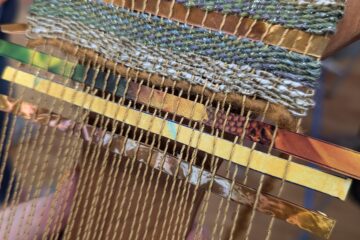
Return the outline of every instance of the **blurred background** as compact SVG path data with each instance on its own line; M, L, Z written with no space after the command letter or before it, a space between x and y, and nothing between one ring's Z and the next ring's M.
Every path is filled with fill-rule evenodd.
M360 151L360 41L349 46L328 59L323 61L323 75L319 81L319 87L316 97L317 106L303 122L303 129L306 134L318 138L343 146ZM286 199L302 205L307 208L326 213L329 216L337 220L337 224L332 235L331 239L338 240L347 239L351 240L360 239L360 229L357 221L360 221L360 182L354 181L352 188L351 193L345 202L318 193L310 190L306 190L292 185L287 185L282 196ZM309 235L285 223L277 221L274 227L272 239L291 239L308 240L317 238ZM26 21L26 12L31 0L19 0L18 3L16 21L21 22ZM264 229L264 224L267 228L269 218L256 214L260 217L255 218L254 229ZM23 36L11 36L11 41L23 44L25 40ZM262 231L256 231L253 235L252 239L263 239L263 235ZM7 14L15 16L15 5L5 10ZM1 5L4 0L0 0Z

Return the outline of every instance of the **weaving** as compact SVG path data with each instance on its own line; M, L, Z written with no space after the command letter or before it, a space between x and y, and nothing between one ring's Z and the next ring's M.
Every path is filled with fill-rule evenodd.
M228 1L218 1L214 0L206 1L201 0L197 1L185 1L179 0L177 2L186 4L184 5L190 7L196 6L211 11L218 11L226 13L237 13L244 17L251 17L255 19L263 19L275 24L280 24L290 28L296 28L313 33L322 34L335 31L337 20L342 17L344 4L344 1L283 1L279 0L261 1L258 2L249 0L245 1L236 1L232 0Z
M133 0L110 1L88 0L34 0L28 12L27 23L1 26L1 31L11 34L24 34L28 40L25 46L0 39L0 56L13 62L1 72L2 81L9 85L9 90L0 93L0 111L4 118L0 123L0 185L5 191L0 213L0 239L235 239L253 239L259 231L254 229L254 222L260 216L266 218L260 237L268 240L274 238L273 228L279 221L323 239L329 239L337 221L330 216L302 206L283 195L284 187L291 186L298 190L311 189L341 201L346 199L352 179L360 179L360 153L301 134L301 121L315 105L314 96L321 70L320 57L343 14L346 2L342 0L245 0L241 1ZM8 180L3 176L10 163L11 168Z

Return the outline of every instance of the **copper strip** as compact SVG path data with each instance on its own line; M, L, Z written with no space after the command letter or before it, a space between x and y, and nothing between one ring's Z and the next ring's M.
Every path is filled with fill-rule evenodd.
M18 23L14 24L4 24L0 25L0 31L4 33L13 34L24 34L28 28L28 25L25 23Z
M161 1L157 10L159 0L102 0L107 3L113 3L120 6L142 12L144 11L151 14L166 18L170 17L170 12L172 12L170 19L184 23L200 27L204 27L213 30L222 32L240 37L247 37L255 40L259 40L271 45L281 46L291 51L316 57L321 57L330 39L326 34L325 36L312 34L296 29L289 29L279 25L274 25L264 21L256 20L249 18L241 18L241 16L233 14L223 14L219 12L207 12L199 8L191 8L187 17L188 8L179 3L172 3L172 1ZM241 21L240 27L237 25ZM282 42L282 38L287 40ZM144 5L146 6L144 10ZM223 24L224 17L225 19Z
M95 144L103 141L103 147L109 147L113 153L121 153L122 146L126 145L126 149L124 153L126 157L132 158L136 155L138 161L145 163L149 155L152 157L149 163L151 167L162 171L172 176L182 179L188 178L191 184L196 184L200 179L200 189L207 189L212 177L211 173L194 166L189 169L189 164L174 157L163 153L158 150L152 149L145 145L129 139L125 142L124 137L119 136L115 136L112 142L109 138L110 133L105 134L99 129L95 129L95 136L88 136L94 127L88 125L80 129L81 125L63 117L55 113L50 113L45 109L41 109L30 103L19 100L13 100L4 95L0 95L0 111L8 112L40 124L47 124L52 127L55 127L62 131L70 131L77 129L82 131L82 138L86 141ZM324 214L314 211L308 210L300 206L265 193L262 193L256 206L256 210L265 214L272 215L289 223L323 238L328 239L335 224L335 220L329 218ZM229 195L232 201L252 207L254 205L257 191L244 185L236 183L232 187L232 181L220 176L215 176L211 190L215 194L227 199ZM176 175L176 170L179 164L179 170ZM98 137L103 135L103 138Z
M360 39L360 16L359 12L360 6L360 1L356 0L348 1L346 3L345 11L343 19L340 20L337 27L337 31L331 38L330 42L322 56L324 58L328 57L350 44Z

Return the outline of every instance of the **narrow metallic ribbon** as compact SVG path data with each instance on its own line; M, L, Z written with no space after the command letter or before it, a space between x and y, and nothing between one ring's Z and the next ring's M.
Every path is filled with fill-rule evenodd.
M24 23L18 23L14 24L1 24L0 27L0 31L4 33L15 34L24 34L28 28L28 25Z
M208 189L211 179L213 180L211 192L226 199L230 198L234 202L252 207L255 203L257 192L256 190L241 184L237 183L232 184L231 180L216 175L213 177L211 173L198 167L181 160L140 143L130 139L125 140L125 138L117 135L113 136L109 133L104 134L103 130L97 129L89 125L83 126L73 121L55 113L51 113L46 109L40 109L39 107L27 102L19 100L13 100L4 95L0 95L0 111L14 114L23 118L42 125L46 124L51 127L54 127L62 131L72 131L75 129L80 130L82 139L93 144L102 143L102 146L110 148L112 153L119 154L124 146L124 156L132 159L135 155L137 161L148 164L153 168L157 169L166 173L179 179L184 179L188 177L189 183L195 185L199 183L200 189ZM326 239L330 237L331 232L335 225L335 220L329 218L323 214L315 212L265 193L260 193L259 201L256 206L256 210L262 213L274 216L279 219ZM150 161L146 160L151 156ZM90 136L92 131L94 136ZM175 172L178 167L179 171Z
M172 1L144 0L103 0L107 3L111 3L141 12L145 12L195 26L208 28L209 29L222 32L240 37L247 37L256 40L260 40L268 44L273 45L280 46L292 51L316 57L321 57L326 47L330 40L330 36L325 36L312 34L296 29L288 29L280 25L275 25L262 21L249 18L241 18L241 16L233 14L225 14L218 12L207 12L199 8L192 8L188 11L187 7L179 3L172 3ZM237 25L241 21L240 27ZM204 21L206 15L206 20Z
M119 105L115 103L62 85L7 66L2 75L4 80L26 87L55 98L113 119L147 131L155 134L159 134L163 137L184 144L215 156L266 174L322 192L335 197L345 200L348 191L351 183L351 179L346 179L329 174L307 166L285 160L281 158L252 149L246 147L218 137L201 132L168 120Z
M246 138L264 145L269 145L274 134L276 134L274 141L274 148L280 151L312 162L336 172L355 178L360 179L360 153L334 145L306 136L288 131L284 129L280 129L275 133L275 126L254 120L250 120L246 129ZM145 86L130 81L126 94L126 98L133 100L137 99L138 103L149 104L149 106L193 120L201 122L208 126L212 126L216 114L215 128L219 129L231 134L239 136L243 134L246 118L239 115L231 113L227 116L225 112L220 110L216 113L215 109L211 107L206 108L204 105L170 94ZM98 72L95 81L94 78L95 72L92 68L87 71L85 66L27 48L1 40L0 41L0 55L11 58L26 64L31 64L34 66L65 77L69 77L74 81L91 85L98 89L104 89L108 92L115 92L116 97L124 97L127 81L123 78L120 79L116 86L117 75L111 74L107 78L105 72Z

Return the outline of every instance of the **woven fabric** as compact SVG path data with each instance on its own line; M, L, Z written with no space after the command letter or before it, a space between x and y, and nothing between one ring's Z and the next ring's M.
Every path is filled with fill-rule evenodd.
M300 1L266 0L262 1L254 0L221 0L176 0L177 2L182 3L188 7L198 7L210 11L217 11L225 13L229 13L238 14L244 17L250 17L256 19L265 20L274 24L280 24L286 27L300 29L311 33L320 34L331 33L335 32L337 23L344 13L344 5L343 1L338 1L334 3L334 1Z
M205 56L228 63L234 63L240 65L248 65L253 68L268 71L279 77L296 81L305 86L315 87L316 83L315 80L320 76L320 63L314 58L295 53L291 53L284 48L267 45L258 41L254 41L245 38L241 39L218 32L209 31L201 28L193 28L185 24L181 24L170 20L129 11L124 9L112 7L108 5L99 3L92 2L60 0L58 1L37 0L33 5L31 11L35 15L47 17L52 16L62 19L66 19L85 24L90 27L104 32L111 33L118 37L123 37L146 45L169 49L177 53L191 52L200 55Z
M106 33L90 28L86 25L68 20L53 18L45 18L33 16L29 18L29 22L32 26L31 31L44 37L56 38L71 41L75 44L92 49L103 54L107 58L132 68L162 75L177 80L184 80L197 85L204 85L209 89L216 92L235 92L251 96L256 95L271 102L283 105L289 109L294 115L304 115L308 109L315 105L312 99L313 93L307 94L300 90L303 88L300 84L290 80L280 79L270 73L259 70L255 70L250 67L245 65L241 66L234 64L229 64L189 53L174 53L165 49L145 46L124 38L119 38L111 34Z

